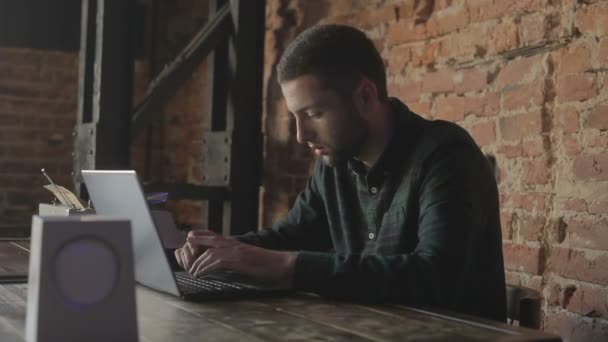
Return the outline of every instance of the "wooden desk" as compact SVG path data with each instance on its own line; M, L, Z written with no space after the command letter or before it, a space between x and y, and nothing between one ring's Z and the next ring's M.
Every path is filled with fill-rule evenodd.
M515 328L502 324L474 319L461 319L399 306L370 306L328 301L310 294L296 294L288 297L224 302L200 303L187 302L138 285L136 292L137 297L139 335L140 341L303 341L474 341L561 341L560 338L532 330ZM26 285L0 285L0 341L23 341L25 328ZM0 271L23 271L27 269L27 255L14 244L0 242Z

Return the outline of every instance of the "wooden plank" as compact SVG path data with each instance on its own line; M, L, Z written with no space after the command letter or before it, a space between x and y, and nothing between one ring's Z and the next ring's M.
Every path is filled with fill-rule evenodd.
M312 340L323 341L340 341L344 340L355 341L381 341L377 339L372 339L341 329L336 329L330 326L291 315L277 310L272 306L264 303L263 299L253 301L249 300L235 301L223 301L202 303L186 302L166 296L165 304L190 313L200 320L206 319L219 325L224 326L248 336L245 340L280 341L308 341ZM214 335L207 333L204 338L211 341L221 338L221 335Z
M235 341L239 340L254 341L260 341L253 336L227 325L216 322L209 316L194 312L177 305L182 300L142 287L138 287L137 292L138 320L140 341L181 341L185 342L194 341Z
M0 341L23 341L25 338L25 322L27 285L23 284L17 285L4 285L0 286Z
M560 342L559 338L532 330L512 327L496 322L472 318L468 320L445 316L426 311L397 306L362 305L337 301L330 301L311 294L303 294L299 296L291 296L288 300L280 299L265 299L266 304L274 306L276 310L338 329L346 329L350 332L376 340L389 341L418 341L422 340L443 341L548 341Z
M5 273L23 273L27 272L29 264L29 254L26 250L19 248L12 243L2 241L4 242L0 242L0 274Z

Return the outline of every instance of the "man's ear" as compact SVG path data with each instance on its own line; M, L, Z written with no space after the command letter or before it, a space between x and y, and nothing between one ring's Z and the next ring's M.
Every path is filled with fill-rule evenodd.
M354 103L359 107L360 113L364 115L371 111L374 101L376 101L378 96L377 91L375 84L365 77L362 77L354 93Z

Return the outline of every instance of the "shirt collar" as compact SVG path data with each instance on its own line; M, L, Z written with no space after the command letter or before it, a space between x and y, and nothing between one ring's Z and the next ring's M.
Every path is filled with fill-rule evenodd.
M414 134L417 129L415 123L415 119L416 115L410 111L408 107L396 98L389 98L389 102L391 109L394 114L394 124L392 137L375 165L368 171L366 169L364 165L361 161L354 159L350 159L348 163L350 170L358 175L366 175L370 178L374 178L386 176L396 171L397 167L400 163L407 155L404 150L406 140Z

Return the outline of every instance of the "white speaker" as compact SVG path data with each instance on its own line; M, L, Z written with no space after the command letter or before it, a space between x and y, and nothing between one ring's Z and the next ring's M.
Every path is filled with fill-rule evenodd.
M129 220L89 215L82 216L56 217L34 216L32 220L26 322L26 341L138 341L136 312L131 228Z

